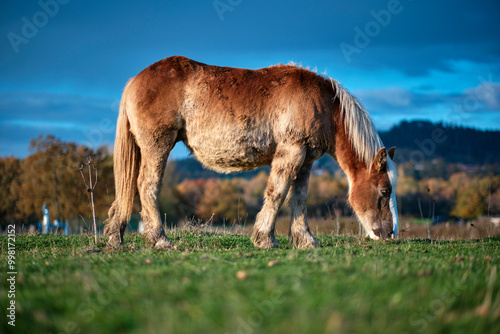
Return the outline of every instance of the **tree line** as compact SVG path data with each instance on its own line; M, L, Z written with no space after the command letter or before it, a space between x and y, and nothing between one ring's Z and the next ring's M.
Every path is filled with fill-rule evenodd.
M95 150L73 143L64 142L50 135L31 140L30 146L31 154L23 160L12 157L0 158L0 224L4 226L9 223L26 224L34 224L42 219L42 208L45 203L49 209L51 219L56 219L63 222L69 219L81 217L86 220L89 216L90 203L87 190L83 182L79 169L86 161L88 157L92 158L98 169L99 177L95 191L100 195L100 201L96 202L96 210L102 218L114 195L112 157L105 146ZM87 169L82 170L87 174Z
M79 169L91 156L97 170L98 178L94 192L97 218L101 222L106 219L108 210L114 198L113 162L112 155L107 147L101 147L96 150L73 143L64 142L50 135L31 140L31 154L23 160L12 157L0 158L0 225L4 228L7 223L34 224L42 220L42 207L45 203L50 210L51 218L61 221L72 220L83 220L90 221L91 213L89 194L83 182ZM223 224L252 223L262 204L262 198L270 169L264 168L248 173L238 173L232 176L222 175L205 170L193 159L168 162L159 199L160 210L168 225L175 225L185 219ZM500 215L500 177L492 165L475 166L449 163L442 159L424 161L417 169L411 162L400 163L397 193L399 215L428 218L443 215L469 220L484 215ZM309 216L327 218L353 215L347 203L348 181L331 157L327 157L315 164L311 178L307 205ZM140 213L140 202L136 199L134 214ZM85 176L89 172L84 168Z
M381 132L380 136L385 145L398 147L398 153L396 156L396 162L400 163L410 161L415 165L436 159L441 159L448 163L456 163L477 165L490 164L500 164L500 131L486 131L441 123L435 123L423 121L403 121L397 125L393 126L389 131Z

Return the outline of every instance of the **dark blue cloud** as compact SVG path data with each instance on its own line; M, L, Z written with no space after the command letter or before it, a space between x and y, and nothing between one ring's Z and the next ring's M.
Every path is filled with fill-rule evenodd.
M152 62L172 54L185 54L203 60L205 54L294 52L304 50L317 50L330 54L329 64L368 68L391 67L410 74L424 74L432 68L448 70L445 59L463 58L474 61L498 63L500 52L500 36L497 32L500 19L500 5L494 1L399 1L398 14L392 14L385 24L377 18L395 1L382 1L347 2L297 1L243 1L224 13L221 21L212 1L184 2L157 2L147 5L130 2L112 3L92 1L71 1L65 5L60 5L59 12L46 23L28 43L19 46L19 53L15 54L7 38L2 39L0 55L2 59L1 72L15 81L25 83L34 77L56 84L59 77L72 78L77 82L91 82L100 87L119 84ZM17 1L9 0L4 3L8 18L2 25L0 34L4 36L11 32L21 35L23 16L33 21L33 15L42 10L36 2L20 6ZM364 33L378 24L380 30L370 37L368 45L356 45L356 27ZM340 47L341 42L357 46L360 52L352 55L348 64Z
M130 1L115 2L64 0L47 0L23 2L7 0L0 3L0 125L2 132L0 154L20 154L19 141L26 143L40 132L54 131L64 139L78 140L83 143L107 143L113 141L113 133L107 133L100 138L97 133L108 126L100 121L116 119L116 103L127 80L152 63L170 55L179 54L212 64L254 68L293 61L314 67L348 83L348 88L359 93L374 114L375 120L383 126L420 113L437 117L445 112L437 110L471 99L470 95L491 88L495 93L477 104L468 123L480 127L482 115L490 124L499 111L497 85L480 87L477 79L464 82L456 78L493 73L492 83L500 81L500 3L496 1L368 0L352 2L346 1L227 1L152 1L145 3ZM468 67L455 67L456 62L468 63ZM349 45L348 53L342 46Z
M382 129L386 129L403 119L407 120L420 119L428 119L434 121L485 129L498 129L500 114L500 82L483 82L475 87L470 87L459 93L453 93L445 94L437 92L417 93L397 87L359 91L354 92L374 118L376 124Z
M0 93L0 113L2 117L0 121L0 156L13 155L23 157L29 153L28 147L31 139L35 138L39 135L52 134L64 140L80 143L95 149L102 145L113 146L119 104L118 100L77 96L76 95L45 93L4 93ZM173 158L185 156L188 152L180 146L172 154Z
M13 92L11 93L0 93L0 113L2 117L0 121L0 139L2 143L0 147L0 155L14 154L18 156L26 156L29 140L41 134L52 134L69 141L75 141L96 148L102 145L108 145L113 143L117 110L117 100L92 98L73 95L46 93Z

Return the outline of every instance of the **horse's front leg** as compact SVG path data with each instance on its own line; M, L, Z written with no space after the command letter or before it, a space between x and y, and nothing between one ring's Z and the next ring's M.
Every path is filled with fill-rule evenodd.
M276 152L272 162L271 170L264 196L264 204L256 219L252 234L252 240L255 246L262 248L274 248L279 246L274 234L276 218L278 211L286 197L292 181L296 178L297 174L303 163L306 153L305 148L298 145L279 147Z
M318 242L311 233L308 225L307 216L307 201L309 177L312 165L312 164L306 164L300 169L296 179L292 183L290 191L291 201L290 199L291 215L291 222L289 230L289 241L294 247L301 248L315 248L318 246Z

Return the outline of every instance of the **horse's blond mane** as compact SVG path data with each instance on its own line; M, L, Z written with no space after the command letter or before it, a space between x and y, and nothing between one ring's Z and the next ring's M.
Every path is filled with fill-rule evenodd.
M335 99L338 99L340 107L340 115L343 120L345 131L349 138L352 146L360 159L370 168L377 152L383 145L370 117L367 112L358 100L352 95L336 80L330 78L335 94Z

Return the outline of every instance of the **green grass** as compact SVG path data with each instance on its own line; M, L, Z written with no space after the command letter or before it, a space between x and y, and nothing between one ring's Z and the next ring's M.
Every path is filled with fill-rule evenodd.
M124 247L118 252L95 251L92 238L87 236L20 235L16 236L16 328L9 326L4 315L1 333L298 333L328 333L347 332L370 333L425 333L451 332L462 333L500 333L500 280L496 274L499 262L500 237L469 241L392 240L377 242L351 237L318 236L322 248L311 250L290 249L285 237L278 237L280 248L273 250L255 249L247 236L176 230L168 234L178 249L164 252L147 249L141 235L127 234ZM9 301L5 276L7 272L7 236L1 236L3 269L0 302L4 314ZM236 272L246 270L247 279L236 279ZM269 261L279 261L270 267Z

